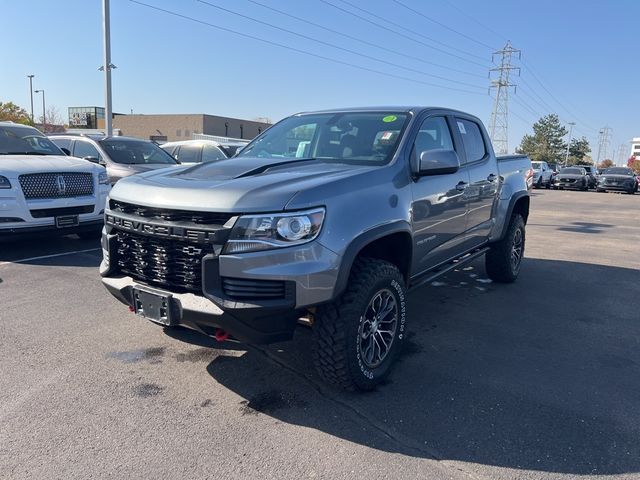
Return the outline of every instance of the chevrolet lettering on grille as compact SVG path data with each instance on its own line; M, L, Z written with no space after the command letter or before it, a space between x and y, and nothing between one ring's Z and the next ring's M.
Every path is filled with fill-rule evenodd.
M207 244L216 243L216 231L209 231L188 227L173 225L164 225L144 222L139 220L124 218L107 213L106 216L106 223L121 230L140 233L159 237L170 238L198 243Z

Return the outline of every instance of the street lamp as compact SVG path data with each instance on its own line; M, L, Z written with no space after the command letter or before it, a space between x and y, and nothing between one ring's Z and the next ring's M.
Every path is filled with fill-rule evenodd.
M43 120L43 132L47 133L46 132L46 111L45 96L45 92L42 88L41 90L35 90L35 93L42 93L42 100Z
M31 119L32 125L34 122L34 117L33 98L33 92L32 79L33 79L35 75L31 74L26 76L29 78L30 90L30 95L31 115Z
M572 133L573 127L577 124L574 122L569 122L570 127L569 136L569 140L567 146L565 158L565 165L567 165L568 161L569 152L570 146L572 139Z

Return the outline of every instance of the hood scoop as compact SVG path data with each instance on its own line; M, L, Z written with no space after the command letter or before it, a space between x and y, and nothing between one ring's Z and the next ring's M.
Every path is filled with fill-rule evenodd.
M290 164L316 161L312 158L298 158L274 163L273 159L251 158L233 158L225 160L201 164L196 165L176 173L172 176L185 180L213 180L220 181L254 176L275 168L282 167Z

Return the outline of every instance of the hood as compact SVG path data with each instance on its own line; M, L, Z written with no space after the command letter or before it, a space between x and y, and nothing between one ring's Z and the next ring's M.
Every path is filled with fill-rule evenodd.
M94 164L89 161L67 156L47 155L0 155L0 174L5 176L16 177L21 174L40 173L85 172L92 173L96 173L104 171L104 167Z
M171 168L128 177L118 182L111 191L110 197L121 201L156 207L195 210L240 213L278 211L283 210L288 202L300 191L307 191L316 187L378 168L370 166L359 166L310 160L295 159L274 163L274 159L250 158L235 158L188 167ZM320 198L319 205L323 203Z
M175 164L176 165L166 164L131 164L111 163L109 169L115 169L122 172L126 172L126 175L138 174L161 169L165 168L174 169L181 165Z

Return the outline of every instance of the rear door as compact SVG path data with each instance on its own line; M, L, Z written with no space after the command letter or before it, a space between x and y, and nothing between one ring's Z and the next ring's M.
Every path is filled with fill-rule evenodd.
M468 244L470 248L487 240L493 224L492 216L493 206L497 197L499 181L499 174L496 160L491 154L491 150L482 126L475 119L456 116L454 120L455 124L455 134L460 140L463 147L464 153L461 157L461 161L465 166L470 178L469 185L465 192L466 201L468 206L467 215L467 230Z
M463 167L458 172L451 174L418 177L413 184L412 223L414 235L414 250L412 270L416 275L426 271L456 255L464 238L464 232L466 228L466 207L464 193L469 181L468 171ZM461 153L459 146L452 137L450 120L444 115L432 114L423 119L415 136L411 153L411 164L416 166L421 151L433 149L453 149Z

